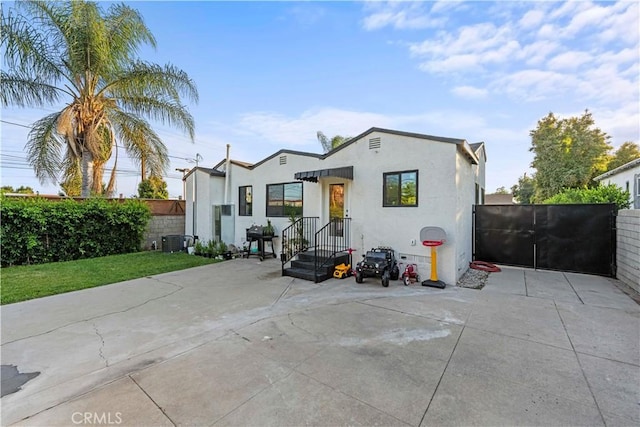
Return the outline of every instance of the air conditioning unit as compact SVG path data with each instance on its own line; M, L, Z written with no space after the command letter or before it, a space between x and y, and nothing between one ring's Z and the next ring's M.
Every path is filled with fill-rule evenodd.
M184 238L183 235L169 235L165 236L162 236L162 251L165 253L169 253L178 252L183 250L183 242Z

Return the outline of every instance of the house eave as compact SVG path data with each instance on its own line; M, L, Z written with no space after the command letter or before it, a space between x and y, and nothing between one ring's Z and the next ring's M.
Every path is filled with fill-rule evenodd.
M616 168L612 170L598 176L593 179L596 181L600 181L609 177L615 175L629 169L635 168L633 167L640 165L640 157Z

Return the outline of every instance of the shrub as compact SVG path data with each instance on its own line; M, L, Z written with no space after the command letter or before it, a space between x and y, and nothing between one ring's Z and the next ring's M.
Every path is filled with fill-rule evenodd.
M602 185L593 188L575 189L566 189L552 197L545 200L543 204L578 204L583 203L587 204L606 203L612 203L616 205L616 209L628 209L630 206L630 194L613 183L608 185Z
M150 217L150 210L144 202L133 200L118 202L98 198L81 201L68 200L60 201L52 201L40 198L17 199L4 198L0 200L0 239L1 261L3 266L65 261L139 251Z

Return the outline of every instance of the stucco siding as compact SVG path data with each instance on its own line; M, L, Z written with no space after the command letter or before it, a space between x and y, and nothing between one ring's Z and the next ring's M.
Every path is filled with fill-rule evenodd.
M253 225L266 225L266 190L268 184L299 182L294 179L295 173L353 166L353 180L335 177L323 177L316 183L303 181L303 216L319 217L319 227L329 221L329 188L331 184L344 183L344 214L351 219L351 245L356 251L356 259L374 246L392 246L408 262L417 262L421 276L428 278L431 260L430 249L420 243L420 230L426 226L442 227L447 234L446 244L438 248L438 273L440 279L452 286L465 270L471 258L472 213L476 182L484 183L484 159L479 166L472 165L463 146L451 141L442 141L374 130L340 148L324 158L318 155L282 151L250 168L231 161L226 173L229 184L227 201L235 206L235 237L233 243L240 246L245 238L245 229ZM383 207L383 175L390 172L418 171L418 206ZM199 173L198 178L198 198L207 196L211 203L197 203L197 228L200 239L212 239L212 205L223 203L225 177ZM253 206L251 216L238 216L239 190L240 186L252 186ZM278 235L289 225L288 217L269 217ZM186 225L188 235L192 222L192 204L187 202ZM187 201L193 193L194 176L187 176ZM275 239L276 252L280 252L280 239ZM201 224L201 217L207 218L207 224ZM207 186L201 185L200 180L209 182Z

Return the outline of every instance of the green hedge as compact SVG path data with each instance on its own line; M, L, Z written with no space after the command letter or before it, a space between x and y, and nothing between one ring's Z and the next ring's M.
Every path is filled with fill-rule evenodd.
M88 258L139 251L151 215L149 207L143 202L136 200L112 201L97 198L80 201L71 200L53 201L39 198L15 199L2 197L0 201L0 245L2 266L32 264Z
M616 205L616 209L629 209L631 205L629 192L623 190L615 184L602 185L596 186L598 187L577 189L567 189L542 202L545 204L585 204L612 203Z

